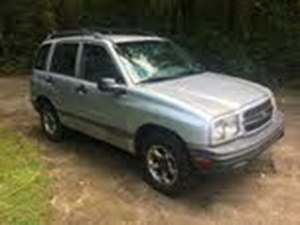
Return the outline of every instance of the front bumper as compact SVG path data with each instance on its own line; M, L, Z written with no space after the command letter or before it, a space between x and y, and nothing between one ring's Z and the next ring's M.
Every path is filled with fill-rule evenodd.
M283 113L277 112L270 124L265 128L250 136L244 137L234 141L217 147L197 148L190 147L190 153L192 160L198 169L199 168L203 172L215 172L239 168L244 166L258 157L262 153L271 145L277 141L284 136Z

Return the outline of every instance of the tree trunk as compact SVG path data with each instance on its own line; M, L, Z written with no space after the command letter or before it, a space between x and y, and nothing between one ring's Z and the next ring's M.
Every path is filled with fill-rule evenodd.
M68 28L72 29L73 28L78 28L80 20L80 10L81 4L80 0L53 0L54 7L56 12L56 23L63 29Z
M233 0L224 0L224 16L225 28L231 31L233 31L235 26L234 21L235 23L235 11L236 13L235 6L236 5L235 2L237 1Z
M253 1L251 0L245 0L241 1L236 1L236 25L237 31L240 31L242 36L245 40L248 40L251 36L252 29L252 25L253 5Z
M252 26L253 3L253 1L251 0L224 0L224 16L225 26L228 30L233 31L240 33L241 37L245 39L249 39L251 34Z
M2 29L3 31L2 27L3 27L1 22L3 21L0 21L0 58L4 56L4 44L3 40L4 40L3 36L3 32Z

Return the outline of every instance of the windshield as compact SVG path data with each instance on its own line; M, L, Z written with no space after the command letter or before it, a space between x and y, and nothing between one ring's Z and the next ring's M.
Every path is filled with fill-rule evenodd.
M134 79L137 83L159 81L171 79L179 78L196 74L202 72L203 68L200 64L196 63L194 59L190 56L182 49L173 43L169 41L142 41L144 42L139 42L121 43L117 45L118 51L122 62L130 75L132 75Z

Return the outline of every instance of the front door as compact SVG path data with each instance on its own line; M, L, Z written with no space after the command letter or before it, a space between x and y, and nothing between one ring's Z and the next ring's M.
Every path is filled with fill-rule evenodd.
M132 136L127 132L126 119L126 115L123 114L126 110L126 103L127 95L115 95L111 93L100 91L97 86L97 83L104 78L114 78L118 83L126 85L120 71L116 65L115 62L108 49L101 45L91 44L87 43L83 45L83 49L81 55L80 72L80 82L77 88L77 98L78 102L77 113L80 118L84 123L84 132L111 143L124 149L128 149L129 140Z

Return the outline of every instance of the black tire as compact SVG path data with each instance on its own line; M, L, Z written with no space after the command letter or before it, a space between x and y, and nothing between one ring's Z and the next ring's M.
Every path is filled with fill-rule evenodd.
M154 132L146 137L141 147L142 151L143 166L144 174L144 178L147 183L155 189L171 197L175 197L186 190L189 186L189 178L192 170L191 161L184 144L177 136L170 132L165 131L161 132ZM169 177L176 177L176 178L169 179L173 181L169 184L163 182L159 182L155 177L151 171L149 164L151 160L149 159L154 147L157 148L157 146L162 146L172 157L175 163L171 163L174 171L175 166L177 169L177 175ZM166 167L165 165L161 167Z
M41 105L40 113L41 123L41 125L43 130L48 139L55 142L59 142L63 140L64 136L64 128L60 121L57 113L55 109L52 105L48 103L45 103ZM49 120L51 120L52 128L49 128Z

